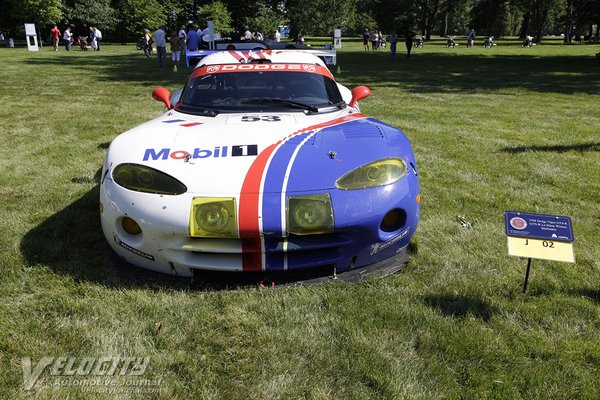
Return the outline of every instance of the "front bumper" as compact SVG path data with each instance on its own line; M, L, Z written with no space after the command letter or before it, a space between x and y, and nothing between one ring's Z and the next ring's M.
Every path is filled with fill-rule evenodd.
M232 271L245 271L244 259L248 252L258 251L261 265L253 266L253 270L280 271L330 267L337 272L349 271L386 260L405 251L417 227L419 216L419 206L417 198L419 191L416 176L408 176L397 184L357 191L330 190L335 220L335 231L327 234L297 236L293 235L285 236L275 227L269 225L270 218L263 215L259 242L254 249L244 245L244 239L205 238L189 237L189 219L191 202L194 195L189 193L177 196L166 196L134 192L121 188L108 178L102 184L100 198L102 206L101 220L104 234L114 251L127 262L151 270L182 276L193 276L195 270ZM400 209L405 217L398 229L384 232L379 225L389 210ZM281 215L281 206L270 208L268 204L280 204L280 193L262 195L265 210L276 215ZM131 217L141 226L142 234L129 235L121 225L123 217Z

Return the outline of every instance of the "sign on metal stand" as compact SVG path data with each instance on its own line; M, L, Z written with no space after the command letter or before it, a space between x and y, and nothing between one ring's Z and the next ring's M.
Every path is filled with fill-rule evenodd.
M575 263L575 258L573 245L574 237L570 217L526 213L509 211L505 211L504 216L508 250L508 254L512 256L524 257L528 260L523 290L524 294L527 288L532 259L539 259Z

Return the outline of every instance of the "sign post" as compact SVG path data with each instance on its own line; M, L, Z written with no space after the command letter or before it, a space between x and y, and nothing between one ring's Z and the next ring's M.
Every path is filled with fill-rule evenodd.
M505 211L504 216L508 250L508 255L528 258L528 262L523 290L526 293L532 259L539 259L575 263L575 258L573 246L574 239L570 217L539 214L532 214L519 212Z
M35 24L30 23L27 23L23 26L25 26L26 38L28 49L30 51L39 51L38 43L37 39L37 35L36 31Z
M342 46L342 42L341 37L342 39L341 29L337 28L338 29L334 29L334 48L337 49L341 48Z

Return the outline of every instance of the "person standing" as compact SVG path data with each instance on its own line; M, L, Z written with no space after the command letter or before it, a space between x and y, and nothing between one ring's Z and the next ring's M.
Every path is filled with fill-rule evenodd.
M395 33L391 33L393 34L389 37L390 49L390 51L393 58L395 57L397 48L397 43L398 39Z
M405 42L407 50L407 58L410 58L411 54L411 52L414 40L415 34L412 30L409 30L406 34Z
M157 54L160 67L166 67L166 35L162 25L154 33L154 40L157 50Z
M244 40L252 40L252 33L246 25L244 35Z
M94 32L96 40L96 50L99 51L100 51L100 43L102 39L103 38L102 33L97 27L94 27Z
M58 25L54 25L50 32L53 45L54 51L58 51L59 38L60 38L61 33L57 26Z
M91 25L89 28L89 39L93 50L96 50L97 46L97 42L94 29Z
M181 55L181 43L179 38L174 31L169 41L170 43L170 47L172 56L172 60L173 64L177 65L180 63Z
M378 40L379 42L378 32L377 30L373 30L371 33L372 52L378 49Z
M475 34L473 29L472 28L468 35L468 40L467 47L473 47L475 38Z
M197 30L199 41L199 48L208 49L209 47L209 40L205 40L205 36L208 36L210 31L206 23L202 22L199 26L198 30ZM211 39L209 38L207 37L207 39Z
M65 46L67 51L70 51L72 42L72 38L73 34L71 32L71 27L69 26L68 25L64 32L63 37L64 42L65 40Z
M369 51L369 46L370 34L367 28L366 27L362 35L363 37L363 44L365 51Z
M281 34L278 29L277 31L276 29L275 34L275 40L276 42L280 42L281 40Z
M185 26L183 25L182 24L178 33L178 37L180 44L181 52L180 57L183 58L185 57L185 53L187 44L187 34L185 30Z
M197 32L194 28L193 25L189 25L188 29L187 38L187 51L194 52L198 50L199 42L199 37Z

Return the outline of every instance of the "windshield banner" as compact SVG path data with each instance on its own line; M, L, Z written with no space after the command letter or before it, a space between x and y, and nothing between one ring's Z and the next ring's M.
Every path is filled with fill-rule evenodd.
M200 67L195 70L190 78L195 78L206 75L218 73L241 72L273 71L282 72L301 72L312 73L325 76L329 78L333 79L331 72L325 67L313 64L243 64L216 65L211 65Z

